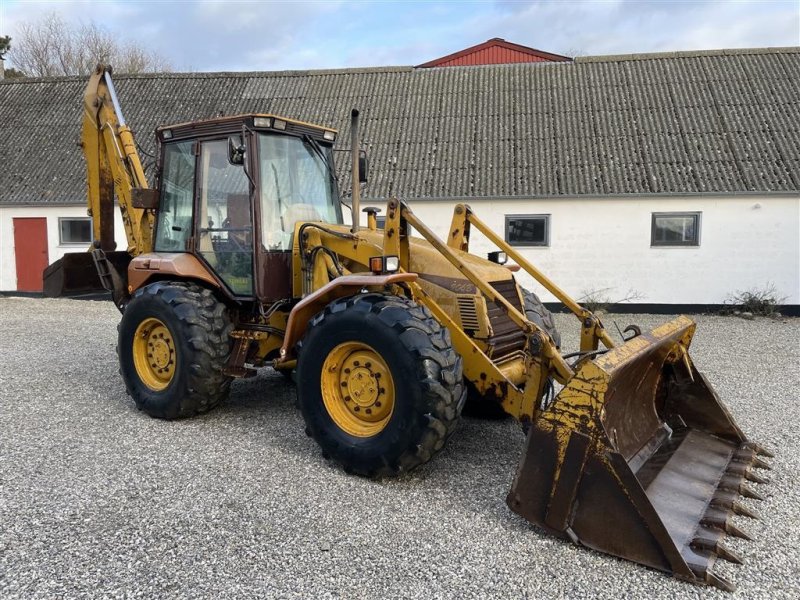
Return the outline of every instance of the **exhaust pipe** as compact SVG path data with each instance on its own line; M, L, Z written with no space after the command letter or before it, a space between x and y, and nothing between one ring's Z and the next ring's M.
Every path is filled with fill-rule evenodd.
M351 208L352 218L352 225L351 232L355 234L359 228L360 206L360 184L359 161L359 111L353 107L351 113L351 143L352 165L352 204Z

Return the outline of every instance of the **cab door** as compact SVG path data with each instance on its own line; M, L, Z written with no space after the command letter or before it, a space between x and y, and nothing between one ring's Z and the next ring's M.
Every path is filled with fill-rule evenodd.
M209 265L235 296L253 297L254 293L253 260L253 215L249 181L242 166L229 162L228 141L224 139L200 142L197 172L197 186L196 252Z

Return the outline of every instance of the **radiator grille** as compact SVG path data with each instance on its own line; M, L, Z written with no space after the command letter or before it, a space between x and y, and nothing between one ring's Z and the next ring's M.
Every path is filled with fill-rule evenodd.
M463 296L457 296L460 317L462 328L466 330L479 330L479 324L474 296L468 295Z

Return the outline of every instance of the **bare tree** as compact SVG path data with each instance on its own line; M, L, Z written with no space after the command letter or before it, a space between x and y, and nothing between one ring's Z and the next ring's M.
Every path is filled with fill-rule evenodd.
M42 77L89 74L98 63L111 64L117 73L135 73L171 70L168 61L154 52L129 41L122 41L107 30L93 22L76 24L67 22L59 14L52 12L36 21L21 23L11 57L14 65L30 76Z
M10 36L0 36L0 60L4 59L5 54L10 51L11 46L10 45L11 40Z

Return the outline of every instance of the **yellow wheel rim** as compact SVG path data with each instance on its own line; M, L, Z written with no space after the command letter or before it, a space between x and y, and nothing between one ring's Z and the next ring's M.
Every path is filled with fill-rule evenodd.
M384 429L392 416L395 400L395 389L390 370L381 356L371 346L358 342L347 342L338 345L330 352L324 362L321 379L321 388L324 405L328 413L339 428L351 435L364 438L376 435Z
M177 358L174 340L169 330L164 323L155 318L147 318L137 327L133 341L133 358L136 371L141 381L150 389L154 391L161 391L167 388L174 376Z

